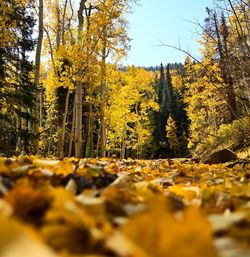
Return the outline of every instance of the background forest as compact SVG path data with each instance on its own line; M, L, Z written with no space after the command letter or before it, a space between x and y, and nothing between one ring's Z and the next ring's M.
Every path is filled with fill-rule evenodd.
M128 24L126 17L136 3L132 0L41 0L37 1L11 0L0 2L0 152L8 156L24 153L45 156L70 157L84 157L157 158L188 156L202 156L213 150L226 147L235 150L250 147L250 0L229 0L219 1L214 9L207 8L207 17L203 24L196 24L202 32L200 41L202 57L199 61L188 53L184 64L159 64L159 67L122 67L121 62L129 50ZM30 54L35 51L35 62L30 61Z

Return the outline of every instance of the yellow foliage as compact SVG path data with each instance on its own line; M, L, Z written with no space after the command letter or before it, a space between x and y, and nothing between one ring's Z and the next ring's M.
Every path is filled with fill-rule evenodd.
M0 193L5 185L5 194L0 201L0 254L5 257L18 256L17 251L33 257L35 249L47 256L87 256L96 255L105 256L107 252L117 256L150 257L163 257L167 256L178 257L212 257L223 254L224 246L213 248L218 239L214 232L223 232L219 239L224 240L230 235L234 241L241 239L248 249L248 240L249 228L239 224L247 224L249 217L249 210L248 201L250 193L250 185L247 179L250 171L250 164L243 165L239 164L230 169L227 164L213 165L195 164L187 160L134 160L94 159L40 160L33 156L32 158L4 159L4 165L7 164L7 172L1 174ZM64 182L68 180L68 173L61 172L59 177L44 171L49 168L54 171L65 166L67 171L68 163L77 167L75 173L70 180L77 189L87 183L87 188L81 194L76 196L74 190L70 191L63 187ZM231 247L237 252L242 250L243 245L237 244ZM98 177L91 169L99 170ZM52 247L57 253L56 255L48 246ZM33 224L31 229L25 224Z
M181 75L177 73L179 72L175 70L171 73L171 79L173 88L178 92L180 93L182 89L183 85L183 79Z
M177 217L172 216L164 206L167 206L164 198L157 199L156 198L152 203L150 211L138 215L131 219L131 221L123 228L123 232L128 238L134 242L150 257L163 257L167 256L176 257L196 257L201 256L208 257L212 257L216 256L216 252L213 246L212 237L212 229L207 219L201 214L199 210L194 207L189 207L183 214L183 216Z
M107 123L107 131L108 149L120 149L123 140L125 140L127 148L138 149L150 142L152 133L149 117L149 111L160 109L155 100L155 94L153 86L153 74L141 68L131 67L127 67L125 73L119 72L110 67L108 75L109 93L108 103L109 107L106 111ZM130 136L126 136L129 132ZM119 94L116 94L118 90Z

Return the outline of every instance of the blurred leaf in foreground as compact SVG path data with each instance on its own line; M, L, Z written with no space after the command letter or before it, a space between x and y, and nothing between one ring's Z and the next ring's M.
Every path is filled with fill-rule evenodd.
M26 226L20 224L14 220L5 218L1 213L0 216L0 257L15 257L19 256L32 257L60 257L55 253L47 246L43 243L41 241L35 232L30 228Z
M139 246L146 252L148 256L155 257L163 257L167 256L176 257L197 257L201 256L206 257L213 257L217 256L214 248L212 238L212 228L208 221L196 207L190 207L185 210L184 213L177 217L171 215L165 206L166 206L166 202L164 198L159 198L154 200L149 211L136 216L124 227L123 232L124 234Z

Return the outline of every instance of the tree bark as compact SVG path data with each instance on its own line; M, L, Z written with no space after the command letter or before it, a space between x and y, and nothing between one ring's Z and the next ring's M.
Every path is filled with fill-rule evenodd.
M56 12L57 22L56 37L56 46L57 50L59 49L61 40L61 32L62 34L60 23L61 23L60 18L60 12L59 5L59 1L57 0L56 3Z
M76 90L75 105L76 109L75 128L75 154L78 158L82 157L82 84L81 82L77 82Z
M61 139L59 143L60 144L59 147L59 157L62 158L64 157L64 151L65 139L66 123L68 110L69 102L70 91L68 87L67 89L67 92L65 106L64 115L63 115L62 132Z
M93 105L91 102L89 105L88 123L88 133L86 147L86 155L87 159L89 157L93 157L93 131L94 133L93 128L94 123L93 114Z
M68 152L68 157L71 157L72 153L72 145L74 136L75 122L75 108L76 110L75 103L75 99L74 101L73 108L72 121L72 125L71 129L70 138ZM75 94L75 96L74 99L76 96Z
M63 12L62 23L62 44L65 45L65 20L66 12L68 1L69 0L65 0Z
M123 131L122 138L121 153L120 158L123 159L125 158L126 152L126 141L125 143L126 129L124 125Z
M40 70L41 55L43 36L43 0L39 0L39 29L37 47L36 51L35 64L35 87L37 91L36 101L35 114L35 121L34 130L37 135L38 135L39 131L39 126L38 128L39 122L39 104L38 104L40 100L39 86ZM37 137L34 142L35 152L38 153L39 151L39 140ZM40 101L40 105L42 104Z
M100 128L101 132L100 145L100 153L101 157L105 157L106 155L106 127L105 116L106 98L106 92L107 88L106 83L106 41L104 38L102 53L101 75L101 102L100 121Z
M76 86L76 94L75 101L76 111L75 130L75 154L78 158L82 157L82 150L83 146L82 145L82 83L81 81L77 81ZM79 21L78 28L78 43L81 44L82 40L82 33L84 20L83 16L83 12L85 7L85 4L86 0L81 0L80 3L78 13L78 23ZM79 78L82 74L82 72L83 71L79 70L78 74Z

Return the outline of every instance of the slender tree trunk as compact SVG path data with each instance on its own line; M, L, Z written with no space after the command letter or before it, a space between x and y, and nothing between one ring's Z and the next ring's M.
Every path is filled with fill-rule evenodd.
M21 130L24 130L22 131L27 130L27 122L26 118L22 117L21 120ZM27 111L27 109L22 106L21 108L20 106L20 109L22 113L26 113Z
M81 82L77 82L76 91L75 104L76 108L76 112L75 129L75 154L78 158L82 157L82 84Z
M41 90L39 93L39 127L42 127L43 122L42 118L43 120L43 93Z
M62 34L61 27L60 12L59 5L59 1L57 0L56 3L56 14L57 22L56 37L56 46L57 50L59 49L61 41L61 32Z
M46 34L48 41L50 52L51 60L53 69L54 69L55 76L56 76L56 72L55 70L56 68L54 58L54 53L52 44L50 36L48 31L47 28L44 27L44 30Z
M50 125L50 129L49 140L48 151L47 156L50 156L51 147L52 143L52 122Z
M70 91L68 87L67 89L66 99L65 106L65 107L63 119L62 128L62 132L59 148L59 157L62 158L63 158L64 154L65 136L66 126L67 117L69 102Z
M100 128L99 126L97 133L97 142L96 149L96 153L95 157L99 157L100 149L100 140L101 134L100 136L101 130L100 132Z
M70 136L69 145L68 153L68 157L71 157L72 153L72 147L74 135L75 123L76 118L75 111L76 107L75 106L75 101L74 99L73 109L72 120L72 124ZM76 95L75 96L76 98Z
M62 44L65 45L65 21L66 11L68 3L68 0L65 0L63 12L62 23Z
M69 31L70 35L70 40L72 46L74 44L74 40L73 33L71 27L72 20L74 15L74 9L72 3L72 2L73 1L69 0L69 6L71 11L71 15L68 20L68 24L67 27Z
M16 133L18 136L16 146L16 151L19 155L21 153L22 149L21 150L21 145L22 145L20 136L21 128L21 118L17 116L16 127Z
M39 86L40 70L41 52L42 48L43 34L43 0L39 0L39 29L37 47L36 51L35 64L35 87L37 91L36 101L35 114L35 123L34 130L37 135L38 135L39 131L38 125L39 125L39 115L39 105L42 105L42 103L38 104L40 100ZM38 153L39 151L39 140L37 137L34 142L35 152Z
M94 123L93 110L93 105L91 102L89 105L88 123L88 133L86 147L86 155L87 159L89 157L93 157L93 127Z
M106 127L105 116L106 98L106 92L107 88L106 83L106 41L104 38L102 53L101 75L101 103L100 122L101 137L100 140L100 151L101 157L105 157L106 153Z
M88 111L89 109L88 115L88 119L86 129L85 128L86 136L85 138L86 140L85 157L93 157L93 126L94 122L93 111L93 105L91 101L88 105ZM90 38L90 34L89 30L90 28L90 24L91 8L88 9L90 10L85 9L86 21L86 48L87 56L90 56L90 43L91 39ZM90 97L93 97L93 90L91 90L91 80L89 76L87 78L87 87L90 89L89 92ZM88 73L89 65L89 58L87 58L86 63L87 71Z
M32 131L32 125L31 120L28 120L28 130L29 132ZM28 108L28 112L30 116L31 114L32 113L30 108Z
M126 147L125 136L126 132L125 125L123 129L122 141L121 154L120 158L123 159L125 158L126 151Z
M76 112L75 131L75 154L78 158L82 157L82 108L82 83L81 81L77 81L76 86L76 95L75 100ZM84 20L83 17L83 11L85 7L85 4L86 0L81 0L80 3L78 13L78 23L79 21L78 30L78 43L80 44L82 41L82 33ZM78 74L79 78L82 74L82 72L83 71L79 70Z

